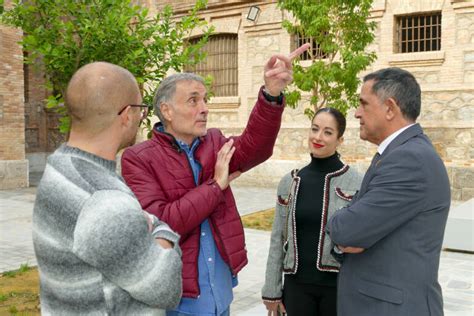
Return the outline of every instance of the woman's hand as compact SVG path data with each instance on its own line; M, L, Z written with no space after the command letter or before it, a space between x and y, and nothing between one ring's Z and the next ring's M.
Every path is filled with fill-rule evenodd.
M267 301L263 301L264 305L265 305L268 312L267 316L279 316L278 311L282 312L280 313L282 314L286 314L286 311L284 306L282 302L280 301L271 302Z

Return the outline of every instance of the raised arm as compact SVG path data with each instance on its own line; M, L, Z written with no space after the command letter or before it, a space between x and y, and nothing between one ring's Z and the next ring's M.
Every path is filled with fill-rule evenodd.
M262 90L272 96L279 96L282 92L293 79L292 63L295 58L299 56L311 46L308 44L304 44L288 55L277 54L272 56L265 65L264 70L264 79L265 85L260 89L256 104L249 118L248 123L241 136L233 138L236 151L230 165L230 173L234 172L238 170L244 172L268 159L272 155L273 149L280 127L284 103L280 105L267 101L263 95Z

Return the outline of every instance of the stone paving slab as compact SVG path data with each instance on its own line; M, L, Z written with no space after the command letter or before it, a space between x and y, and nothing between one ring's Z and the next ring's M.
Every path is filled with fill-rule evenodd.
M276 200L276 188L268 188L246 187L232 187L238 210L240 215L244 215L271 208L275 206Z
M0 190L0 272L7 271L19 268L21 264L36 265L36 260L33 248L31 227L32 213L36 190L35 188L26 188L28 189L8 190Z
M443 243L443 247L464 251L474 252L474 198L462 203L451 207L446 227L444 240Z

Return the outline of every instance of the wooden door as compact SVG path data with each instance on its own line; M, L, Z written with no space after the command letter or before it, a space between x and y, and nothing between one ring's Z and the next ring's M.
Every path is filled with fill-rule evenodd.
M45 108L45 100L47 93L44 87L44 73L34 65L24 65L24 79L25 111L25 147L26 153L49 152L53 152L59 145L65 141L65 135L59 133L58 126L58 115L52 111Z

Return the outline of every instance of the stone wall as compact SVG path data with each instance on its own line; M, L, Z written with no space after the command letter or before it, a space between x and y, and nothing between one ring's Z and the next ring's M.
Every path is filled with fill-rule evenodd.
M16 29L6 27L0 24L0 189L5 189L28 186L28 164L25 158L24 94L23 87L23 65L22 60L23 56L21 48L17 43L21 38L22 32ZM6 9L10 4L10 0L5 2Z

